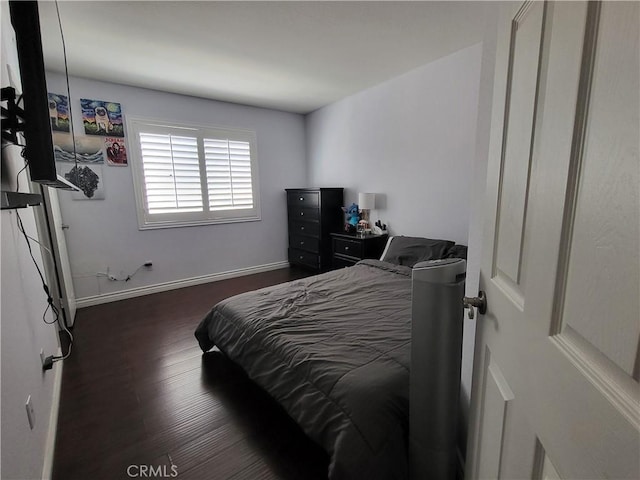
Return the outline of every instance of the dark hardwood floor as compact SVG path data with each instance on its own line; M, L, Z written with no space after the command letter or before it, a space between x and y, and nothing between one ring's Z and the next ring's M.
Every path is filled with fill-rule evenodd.
M193 335L195 328L201 319L216 302L235 294L307 276L306 271L283 269L81 309L77 312L72 355L65 361L53 474L54 480L162 477L184 479L327 479L327 454L309 439L276 403L262 390L250 381L238 367L218 352L202 354Z

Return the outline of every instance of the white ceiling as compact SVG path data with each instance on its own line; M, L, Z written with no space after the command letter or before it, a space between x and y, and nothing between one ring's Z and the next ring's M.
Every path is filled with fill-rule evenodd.
M78 76L183 94L301 113L306 113L481 41L486 10L484 2L277 2L89 1L58 1L66 48L69 73ZM48 70L64 72L61 36L54 2L39 2L45 59Z

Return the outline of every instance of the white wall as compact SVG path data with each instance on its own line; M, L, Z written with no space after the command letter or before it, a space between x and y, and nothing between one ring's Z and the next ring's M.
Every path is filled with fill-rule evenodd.
M55 327L44 323L42 317L47 305L40 281L26 247L26 242L17 228L15 211L2 211L1 280L1 441L2 479L22 479L41 478L46 451L49 431L51 411L54 406L54 381L61 364L54 364L53 370L43 373L40 358L40 349L44 350L47 356L57 354L58 346ZM19 210L28 235L37 237L32 208ZM36 420L34 430L30 430L25 409L25 401L31 394ZM33 245L35 258L42 270L42 261L37 246ZM52 316L48 313L46 320L51 322Z
M131 168L104 166L105 200L72 200L69 193L61 192L59 196L64 222L69 225L67 240L76 296L81 298L134 288L148 286L239 269L286 261L287 235L285 188L304 186L306 181L304 118L300 115L209 100L77 78L70 78L71 104L76 136L83 133L79 101L80 97L121 102L124 116L128 115L200 124L255 129L257 137L262 220L254 222L139 231L137 221ZM130 273L147 260L153 261L153 270L142 269L129 283L113 282L94 274L110 268L110 272L119 275ZM65 94L65 81L60 75L50 74L48 78L48 91Z
M309 167L309 183L315 186L345 185L345 203L357 201L357 192L362 191L383 194L382 208L372 212L372 220L380 219L387 224L393 234L412 235L449 239L466 244L468 239L470 192L474 154L481 52L481 45L475 45L323 108L307 116L307 156Z
M55 410L54 383L60 367L57 363L51 372L42 372L39 349L44 349L47 356L57 354L58 344L55 327L43 323L43 313L46 308L46 297L35 267L28 252L26 242L16 225L16 210L2 210L1 215L1 315L0 319L1 395L1 479L30 479L41 478L46 455L52 455L51 444L47 444L52 409ZM17 73L17 60L8 13L7 2L1 3L2 13L2 87L9 85L6 65L10 64ZM2 153L3 161L2 168L3 188L15 189L15 176L24 163L19 156L20 147L8 147ZM38 207L31 207L19 210L25 229L30 236L37 237L33 209ZM29 428L25 407L26 398L31 395L36 417L34 430ZM41 253L37 245L33 243L33 254L41 269L43 269ZM22 173L20 183L21 191L28 191L26 174ZM52 316L47 313L46 320L51 322Z

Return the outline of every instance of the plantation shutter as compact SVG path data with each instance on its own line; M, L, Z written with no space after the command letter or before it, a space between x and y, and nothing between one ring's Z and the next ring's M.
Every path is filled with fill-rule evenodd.
M140 144L142 156L148 214L187 212L199 212L203 211L203 206L197 138L167 134L160 134L140 133Z
M213 211L235 209L245 209L253 207L253 196L251 162L251 152L250 143L246 141L236 141L225 139L210 139L204 138L205 162L207 179L209 208Z
M165 228L222 223L260 221L260 198L258 192L258 175L255 131L203 126L129 117L127 123L132 144L130 150L139 229Z

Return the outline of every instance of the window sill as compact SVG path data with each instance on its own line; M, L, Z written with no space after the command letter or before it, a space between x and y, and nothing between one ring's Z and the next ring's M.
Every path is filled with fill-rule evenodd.
M252 217L212 219L181 221L165 221L147 222L143 224L139 224L139 230L151 230L171 228L176 228L225 224L250 222L261 221L261 216L252 216Z

